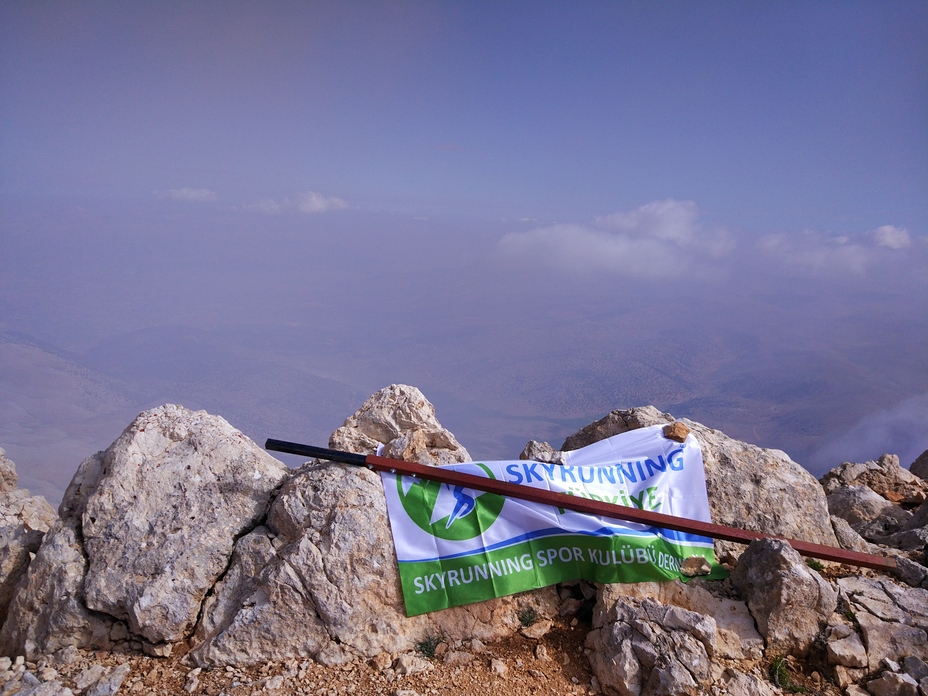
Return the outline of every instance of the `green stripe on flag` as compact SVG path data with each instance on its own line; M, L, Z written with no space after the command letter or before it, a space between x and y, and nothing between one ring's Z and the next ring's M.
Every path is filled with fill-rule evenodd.
M407 611L410 616L538 588L564 581L580 579L601 583L663 581L680 578L679 565L686 557L703 556L714 566L710 577L725 577L724 569L716 563L712 547L679 545L660 538L635 536L590 537L586 535L566 534L524 541L490 551L480 550L472 554L444 560L399 562L399 567Z

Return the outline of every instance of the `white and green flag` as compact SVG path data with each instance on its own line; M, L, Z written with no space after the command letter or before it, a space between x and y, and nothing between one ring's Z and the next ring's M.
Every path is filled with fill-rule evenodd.
M577 578L604 583L678 579L681 560L701 555L716 566L711 538L580 513L452 485L384 473L383 480L407 612L410 616L532 589ZM564 465L527 461L476 462L451 465L447 468L460 472L711 523L702 457L698 441L690 434L683 444L663 437L661 425L627 432L564 454Z

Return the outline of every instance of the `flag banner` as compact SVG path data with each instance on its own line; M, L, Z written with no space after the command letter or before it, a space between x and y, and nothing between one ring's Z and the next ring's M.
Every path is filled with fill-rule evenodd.
M690 556L703 556L718 570L710 537L625 522L502 496L473 489L387 473L381 473L396 551L407 614L411 616L533 589L577 578L602 583L656 581L680 578L680 563ZM700 444L691 433L683 444L663 437L663 425L627 432L564 454L563 465L529 461L491 461L447 465L450 470L711 523Z

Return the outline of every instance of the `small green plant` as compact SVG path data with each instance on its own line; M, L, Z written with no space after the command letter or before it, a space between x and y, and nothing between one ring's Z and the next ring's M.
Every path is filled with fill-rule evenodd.
M417 643L416 647L419 653L428 658L434 658L436 650L439 644L443 642L443 635L428 633L425 638Z
M770 680L778 687L789 693L806 693L806 688L793 684L787 669L787 662L785 656L778 656L772 662L770 668Z
M523 627L527 627L529 626L538 620L539 616L536 610L531 607L525 607L518 612L518 620Z
M806 561L807 566L816 571L822 571L825 567L823 563L816 559L812 558L807 558Z

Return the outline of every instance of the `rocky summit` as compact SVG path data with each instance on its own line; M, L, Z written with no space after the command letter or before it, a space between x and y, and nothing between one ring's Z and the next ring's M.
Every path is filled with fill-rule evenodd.
M110 447L80 463L57 514L44 500L18 488L14 464L0 454L0 695L232 694L563 694L748 696L785 693L928 696L928 481L928 452L907 469L890 453L874 461L840 463L819 482L783 452L740 442L697 422L677 419L650 406L614 411L571 436L559 447L531 440L521 458L559 463L563 453L623 432L663 423L693 434L701 444L712 519L718 523L897 559L893 576L848 565L806 560L782 539L760 539L747 546L716 541L716 553L730 577L710 581L698 564L683 569L691 580L597 585L577 580L516 595L411 617L406 617L381 479L369 470L316 460L290 470L220 417L166 404L139 415ZM374 394L331 435L330 447L436 465L471 460L467 451L439 422L431 402L415 387L392 385Z

